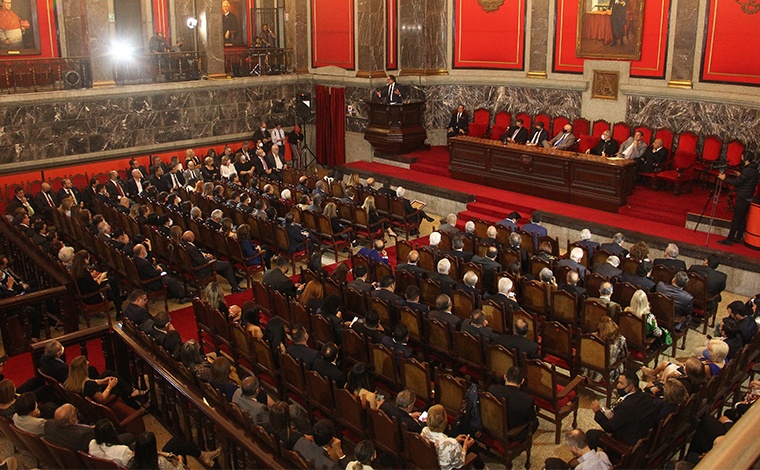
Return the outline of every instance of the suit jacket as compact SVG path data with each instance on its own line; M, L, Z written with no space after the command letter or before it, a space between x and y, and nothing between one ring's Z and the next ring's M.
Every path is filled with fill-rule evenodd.
M269 408L264 404L256 401L255 397L249 397L242 394L242 390L238 389L233 396L232 402L239 406L243 412L245 412L253 421L256 425L264 426L269 423Z
M739 329L740 335L744 344L749 343L756 332L758 328L754 318L750 315L746 315L741 321L737 322Z
M192 266L200 266L207 263L209 261L200 250L198 247L193 244L189 243L184 243L183 245L187 252L191 260ZM209 277L213 274L213 268L214 267L210 266L198 271L197 275L202 278Z
M293 223L284 225L288 235L290 245L289 246L291 253L297 252L306 249L306 242L308 241L309 237L303 234L303 228Z
M47 199L42 191L38 192L34 199L34 206L37 211L44 213L48 213L58 207L59 201L56 194L52 190L48 193L53 202L54 207L50 207L49 203Z
M187 185L195 186L198 181L202 181L203 179L200 169L197 168L193 170L188 169L183 172L183 177Z
M537 252L538 250L538 238L549 235L547 229L541 225L531 222L523 225L522 230L532 234L534 239L534 251Z
M461 319L452 313L437 310L433 310L428 314L428 318L438 320L452 327L457 328L461 322Z
M448 233L453 237L459 235L459 231L456 227L451 225L447 223L443 223L438 227L438 231L440 232L444 232Z
M542 146L544 141L549 140L549 135L546 129L537 130L539 129L534 129L530 134L529 139L528 137L527 143L533 143L538 146ZM536 138L537 134L539 136Z
M374 288L372 284L361 279L356 279L348 283L347 283L346 287L353 288L361 292L365 292L366 293L370 292L374 290Z
M45 439L57 445L71 449L75 451L79 451L88 452L89 448L89 443L94 437L94 427L81 424L77 424L63 427L59 427L53 419L48 419L45 423L45 430L44 435Z
M296 286L291 279L287 276L278 268L272 268L265 272L262 279L263 284L267 285L284 294L291 297L296 296L297 292Z
M394 82L393 85L394 92L392 93L390 92L391 88L391 85L386 85L380 89L380 97L385 99L388 103L395 104L400 104L403 100L404 90L399 84ZM394 93L398 89L399 94Z
M357 321L351 328L356 332L363 335L373 343L381 343L385 335L382 331L376 329L372 329L367 327L364 321Z
M151 316L148 310L130 302L124 307L123 312L123 316L127 318L139 327L143 325L146 321L151 319Z
M624 248L620 245L614 242L610 242L600 245L599 249L609 252L609 253L619 257L621 259L625 258L629 254L628 250Z
M648 147L643 141L640 141L638 145L631 150L630 159L637 159L642 157L646 151ZM623 156L627 149L633 145L634 141L634 137L629 137L619 148L619 155Z
M127 194L131 197L129 198L133 198L139 194L138 188L136 183L134 179L130 179L127 184ZM143 191L144 191L149 181L143 178L141 179L141 183Z
M311 369L314 363L319 356L319 352L311 348L306 345L300 344L291 344L286 348L287 353L295 359L301 360L308 369Z
M404 304L405 300L400 296L396 294L385 289L378 289L370 292L370 296L375 298L379 298L387 302L391 308L396 309Z
M652 396L642 391L637 391L628 395L614 407L614 416L609 420L602 411L595 412L595 420L604 430L615 438L629 445L633 445L648 433L650 429L656 425L657 421L656 408Z
M509 425L511 429L530 423L530 426L512 440L519 440L525 438L530 431L538 428L539 424L535 409L535 403L533 397L529 394L521 390L517 387L505 385L500 385L494 384L489 387L488 391L497 398L504 398L507 402L507 410L509 418Z
M619 277L620 281L629 283L642 290L646 292L652 292L655 285L654 281L647 277L639 276L633 273L624 272Z
M262 141L265 139L270 139L269 143L264 141L263 150L268 153L272 146L270 130L266 129L262 132L261 128L257 128L253 134L252 139L255 143L260 140ZM251 158L253 162L258 159L255 154Z
M514 126L507 130L499 137L502 142L507 142L507 139L512 139L513 142L521 144L525 144L528 140L528 129L523 126L520 127Z
M76 199L77 204L81 202L83 202L82 195L78 189L74 186L72 186L71 190L74 194L74 196ZM62 188L57 192L58 200L59 202L63 200L64 198L68 197L68 195L65 190Z
M427 271L417 265L413 265L408 263L402 263L397 265L396 271L407 271L415 274L420 277L427 277Z
M718 296L725 290L726 286L727 275L717 270L713 269L708 266L698 265L694 265L689 268L689 271L695 272L706 277L706 287L708 296Z
M593 149L592 148L590 153L597 155L602 155L603 152L606 157L613 157L618 153L619 145L615 139L611 138L608 140L601 139Z
M473 255L470 261L477 264L481 265L483 269L483 281L484 290L488 291L492 291L495 287L495 273L500 272L502 267L498 262L489 258L477 255Z
M585 278L586 268L582 265L573 260L568 258L569 259L562 259L558 261L557 265L561 267L563 266L567 266L578 271L581 279Z
M544 143L544 146L555 147L562 150L566 150L572 147L576 143L576 138L572 132L566 134L563 132L558 134L552 139L548 143Z
M461 324L461 331L466 332L470 334L476 338L480 338L481 341L485 340L492 341L496 336L496 334L491 327L485 326L477 327L472 325L470 319L464 319Z
M334 364L327 361L321 357L317 357L313 362L312 369L324 377L328 378L330 380L334 381L338 388L344 388L346 381L346 374Z
M505 227L511 230L512 231L517 231L521 228L517 225L517 223L511 219L507 218L506 218L496 223L498 224L495 225L500 225Z
M119 178L116 180L108 180L105 185L108 192L112 199L116 199L121 196L121 191L127 196L127 187L126 183ZM120 193L119 188L122 188Z
M296 443L293 449L307 461L311 461L313 466L309 467L318 470L341 470L349 462L342 462L343 466L331 459L327 453L323 448L316 445L313 440L310 440L305 437L301 437ZM343 460L348 460L344 458Z
M622 270L619 269L606 262L597 264L593 268L593 272L607 278L611 280L618 277L622 274Z
M676 272L681 271L686 271L687 268L685 263L683 260L667 258L658 258L653 261L653 266L659 265L663 265L672 269L675 269Z
M161 270L157 269L147 258L135 257L134 262L140 279L144 281L161 275ZM154 292L163 289L163 284L160 278L143 286L148 290Z
M650 146L644 153L642 157L639 161L638 172L651 172L655 170L656 165L659 165L665 162L668 152L664 147L654 150Z
M420 313L424 315L426 315L430 312L430 308L428 305L417 302L412 302L408 300L404 302L404 306L411 308L411 309Z
M497 293L495 294L490 294L485 296L485 300L491 300L503 306L506 314L521 309L520 305L513 299L501 293Z
M458 112L453 112L451 118L446 128L453 128L454 133L458 134L460 130L464 130L465 134L467 133L469 124L469 114L465 111L461 113L461 117L458 118Z
M40 357L40 370L46 375L54 378L62 384L68 377L68 367L64 360L60 358L56 358L52 359L45 356Z
M453 251L448 251L443 254L445 254L459 259L460 264L466 263L470 261L473 255L473 254L469 252L452 250Z
M450 294L451 290L456 286L456 281L447 274L441 274L436 272L428 275L428 279L441 283L443 293Z
M385 400L380 406L380 410L384 412L388 416L392 418L395 417L400 425L405 424L408 431L415 433L420 433L423 428L422 424L416 419L411 416L405 411L394 405L391 400Z
M660 292L674 300L675 308L676 312L675 313L677 317L685 316L690 317L693 313L693 296L683 289L671 284L666 284L660 280L656 287L656 292Z
M499 344L509 349L516 349L519 358L523 353L525 353L529 359L538 359L539 348L538 344L523 336L513 335L508 335L500 335L494 340L494 344Z
M150 184L156 187L159 192L169 191L170 187L164 178L162 174L161 178L154 174L149 179Z
M582 287L570 285L571 284L559 284L559 289L570 293L575 294L578 300L578 306L580 311L582 303L582 296L586 294L586 289Z
M168 172L162 176L166 186L169 190L173 188L173 183L172 179L171 172ZM175 174L177 180L180 186L183 187L185 186L185 179L181 172L177 171Z

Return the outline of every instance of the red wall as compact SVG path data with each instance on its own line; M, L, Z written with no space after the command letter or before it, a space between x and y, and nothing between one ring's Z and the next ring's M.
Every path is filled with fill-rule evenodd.
M631 77L664 78L666 57L670 6L670 0L645 0L641 59L631 61ZM559 72L582 73L584 59L576 57L577 26L579 1L575 0L558 0L555 30L555 47L553 71Z
M320 67L332 65L350 70L354 70L354 0L312 0L311 4L312 38L312 67Z
M733 0L711 0L708 4L707 33L706 32L701 77L702 81L711 81L731 83L760 85L760 13L750 14L743 11L741 5Z
M387 0L386 7L386 70L397 70L398 45L398 23L397 19L398 11L398 0Z
M487 12L477 2L470 0L456 0L454 16L454 68L511 69L524 70L525 28L525 0L517 0L515 4L511 3L502 5L497 11Z

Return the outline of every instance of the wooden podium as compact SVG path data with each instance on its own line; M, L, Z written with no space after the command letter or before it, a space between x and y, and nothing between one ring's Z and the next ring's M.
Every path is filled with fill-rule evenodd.
M380 101L364 101L369 109L369 122L366 128L364 137L376 150L378 154L396 155L410 152L423 146L426 139L426 131L422 123L425 100L409 100L399 104L390 104Z

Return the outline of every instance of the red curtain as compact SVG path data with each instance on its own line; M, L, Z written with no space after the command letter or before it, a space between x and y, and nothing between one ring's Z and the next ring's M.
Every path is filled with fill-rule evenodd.
M316 150L317 160L322 164L333 166L345 163L345 88L331 88L317 84L316 91Z

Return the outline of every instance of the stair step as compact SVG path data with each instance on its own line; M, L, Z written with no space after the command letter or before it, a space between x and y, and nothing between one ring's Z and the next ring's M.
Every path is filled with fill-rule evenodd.
M420 163L411 164L410 169L428 175L432 174L441 176L450 177L448 166ZM422 175L424 180L424 175Z

